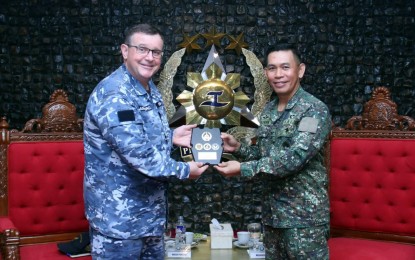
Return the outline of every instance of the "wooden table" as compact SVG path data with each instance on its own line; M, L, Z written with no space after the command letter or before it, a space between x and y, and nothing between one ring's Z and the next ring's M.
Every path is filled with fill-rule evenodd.
M208 237L206 241L200 241L197 247L192 248L191 259L202 260L248 260L250 259L246 249L239 248L234 246L232 249L210 249L210 237ZM181 258L165 258L168 259L176 259L176 260Z

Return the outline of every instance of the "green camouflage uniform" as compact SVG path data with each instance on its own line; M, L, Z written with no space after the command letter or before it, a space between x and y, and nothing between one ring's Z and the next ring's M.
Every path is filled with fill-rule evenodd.
M264 195L262 211L262 221L265 226L265 242L267 259L287 259L284 257L278 258L278 255L288 255L291 259L328 259L327 241L329 217L328 179L324 161L323 149L331 128L331 116L326 105L300 87L296 93L290 100L284 112L278 113L277 108L278 98L269 102L259 118L261 126L257 130L257 145L248 146L243 143L241 147L235 154L246 162L241 163L241 177L252 177L260 173L264 184ZM282 231L286 232L284 236L290 237L285 244L267 247L267 242L275 240L272 235ZM313 252L282 252L289 251L293 248L307 248ZM313 243L316 234L324 235L324 239L318 239L322 243ZM274 232L266 232L274 229L279 229ZM311 242L314 246L305 246ZM322 227L326 232L320 233ZM292 229L296 229L297 235L293 234L296 233ZM298 239L296 235L304 238ZM304 230L304 236L300 233Z

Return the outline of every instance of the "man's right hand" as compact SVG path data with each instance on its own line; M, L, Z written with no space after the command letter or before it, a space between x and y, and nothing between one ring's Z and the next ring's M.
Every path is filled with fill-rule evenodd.
M241 145L232 135L222 132L221 135L221 137L223 141L223 148L225 152L233 152L237 151L240 147Z
M226 177L239 176L241 171L241 166L240 162L236 161L229 161L225 162L221 162L220 164L214 166L215 169L221 174Z
M190 162L188 162L190 167L190 172L189 179L198 179L201 175L209 166L210 165L204 165L204 164L200 162L196 162L192 161Z

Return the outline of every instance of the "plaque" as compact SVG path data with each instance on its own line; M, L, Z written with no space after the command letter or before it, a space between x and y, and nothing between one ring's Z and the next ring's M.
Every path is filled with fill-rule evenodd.
M216 165L220 163L222 155L223 149L223 143L221 137L221 133L219 128L200 127L192 128L191 144L193 157L195 162L201 162L205 164Z

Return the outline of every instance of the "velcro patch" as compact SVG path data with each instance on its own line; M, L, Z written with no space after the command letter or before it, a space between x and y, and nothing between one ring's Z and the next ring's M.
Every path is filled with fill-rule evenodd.
M303 117L299 124L298 131L316 133L318 128L319 120L311 117Z
M134 121L135 119L134 111L132 110L125 110L121 111L118 111L118 116L119 122Z

